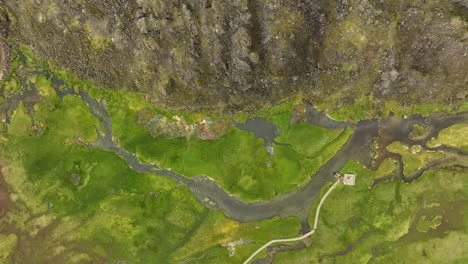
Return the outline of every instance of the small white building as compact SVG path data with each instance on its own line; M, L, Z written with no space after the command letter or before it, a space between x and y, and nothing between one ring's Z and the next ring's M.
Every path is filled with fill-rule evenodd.
M356 175L352 174L344 174L342 180L343 184L346 185L355 185L355 181Z

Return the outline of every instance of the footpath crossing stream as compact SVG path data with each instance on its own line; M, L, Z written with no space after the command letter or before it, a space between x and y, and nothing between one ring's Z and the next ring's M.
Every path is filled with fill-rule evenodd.
M323 203L336 186L340 183L340 180L337 180L324 195L321 199L319 204L316 210L315 218L313 227L311 231L299 237L284 239L280 239L272 240L267 243L261 247L250 256L243 264L247 264L259 253L269 246L273 244L278 243L293 242L302 240L312 235L316 230L317 229L320 210Z

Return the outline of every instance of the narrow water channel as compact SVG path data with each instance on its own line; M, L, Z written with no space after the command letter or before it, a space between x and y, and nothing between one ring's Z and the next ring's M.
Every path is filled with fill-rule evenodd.
M324 127L328 129L335 129L353 126L354 133L339 151L311 177L307 184L294 190L282 193L269 201L253 202L244 202L235 197L230 195L214 181L203 175L199 175L192 178L188 178L174 171L160 168L155 164L141 164L135 154L129 152L115 144L112 139L112 120L104 106L86 92L75 93L72 89L59 89L63 82L53 77L53 86L59 96L73 94L80 97L89 107L93 115L100 120L105 131L101 131L102 135L98 141L87 146L113 151L125 159L131 168L140 173L152 173L172 178L188 186L193 195L206 207L224 211L226 215L240 222L251 222L264 220L278 216L282 218L293 216L297 217L301 222L306 222L310 214L310 209L323 187L334 179L333 173L339 171L351 159L370 168L372 156L374 154L373 145L376 139L385 138L389 142L397 141L410 142L409 135L414 124L423 122L426 126L430 127L434 133L455 123L468 122L468 111L454 115L437 114L427 117L423 117L419 115L413 115L405 119L389 118L380 121L374 120L363 120L354 125L350 123L334 121L310 106L307 121L312 124ZM265 140L265 144L272 144L275 137L279 135L280 131L275 125L261 118L253 118L242 124L236 123L239 128L253 132ZM207 197L212 203L206 202ZM257 126L260 123L264 125Z

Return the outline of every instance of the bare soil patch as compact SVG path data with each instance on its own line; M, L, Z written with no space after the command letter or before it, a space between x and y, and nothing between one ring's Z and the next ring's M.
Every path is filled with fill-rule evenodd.
M0 80L3 80L7 73L8 65L8 57L9 55L8 48L0 38Z
M3 180L3 175L1 171L1 166L0 169L0 218L1 218L5 215L7 211L10 207L11 205L11 201L8 193L8 189L6 185Z

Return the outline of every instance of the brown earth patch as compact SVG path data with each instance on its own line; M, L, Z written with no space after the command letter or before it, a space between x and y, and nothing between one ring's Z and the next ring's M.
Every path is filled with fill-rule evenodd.
M306 118L306 108L305 104L301 103L301 104L294 105L291 111L291 122L295 124L297 124L305 122Z
M409 243L421 241L436 237L441 238L445 237L450 231L461 230L465 229L464 220L464 208L467 201L464 199L451 201L446 199L445 197L440 196L436 201L440 205L428 208L421 208L417 214L410 227L408 233L401 237L397 242L404 242ZM420 219L424 215L431 217L438 215L442 217L438 226L425 232L421 232L417 230L416 225ZM423 205L424 197L420 197L420 203Z
M1 170L2 166L0 164L0 218L1 218L5 215L7 211L11 206L12 203L8 193L8 189L5 183L4 183L2 171Z
M0 80L3 80L6 75L7 70L8 66L8 55L9 55L7 46L5 45L1 39L0 40Z
M27 108L31 110L32 109L33 109L36 104L40 102L41 98L40 94L36 93L34 93L24 98L24 103Z
M195 128L198 136L201 140L216 140L226 133L227 127L226 123L220 122L215 121L213 122L199 122L195 124Z

